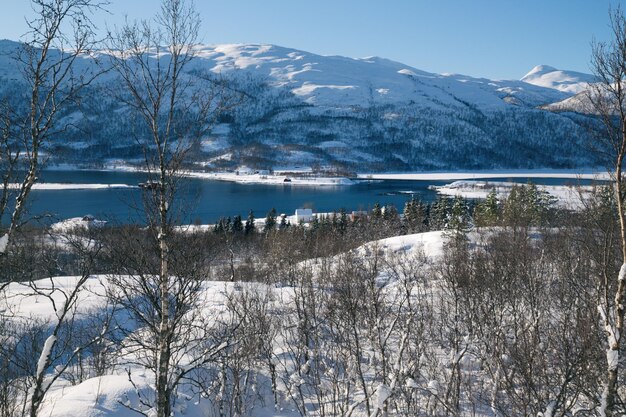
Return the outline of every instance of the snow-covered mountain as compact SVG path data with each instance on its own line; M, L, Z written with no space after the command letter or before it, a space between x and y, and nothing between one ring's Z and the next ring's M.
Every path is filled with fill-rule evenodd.
M565 98L563 94L548 89L531 87L519 81L494 81L453 74L443 75L424 72L401 63L377 57L355 59L339 56L322 56L302 51L271 45L236 44L199 47L196 65L206 67L215 73L246 72L266 78L272 86L288 88L293 95L312 105L338 107L405 103L409 102L450 105L458 104L459 100L469 102L482 108L496 108L506 105L506 100L514 100L530 105L542 104Z
M544 66L537 67L521 80L492 80L461 75L428 73L401 63L377 57L355 59L338 56L323 56L279 46L259 44L197 46L197 56L188 68L191 77L203 73L217 74L246 93L247 101L222 116L220 122L202 142L195 154L195 162L202 166L226 168L244 164L261 167L282 165L335 166L351 169L386 170L515 167L569 167L595 163L582 144L586 142L587 132L580 124L580 115L547 113L539 108L573 97L575 90L591 79L581 74L555 70ZM102 78L82 104L83 117L76 121L77 127L55 151L66 161L100 161L109 158L132 158L140 153L130 133L133 129L119 103L104 99L99 89L116 82L112 72ZM19 82L19 72L8 56L19 44L9 41L0 41L0 78L5 91ZM79 65L90 66L95 60L87 56ZM106 51L95 54L106 62ZM154 59L168 59L162 52ZM67 112L75 119L77 112Z
M593 75L572 71L565 71L557 69L547 65L540 65L535 67L521 79L521 81L538 86L555 89L563 92L576 94L585 91L589 84L595 82L595 78Z

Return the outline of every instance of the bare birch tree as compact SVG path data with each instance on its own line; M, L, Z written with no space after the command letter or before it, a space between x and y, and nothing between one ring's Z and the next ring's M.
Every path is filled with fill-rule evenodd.
M2 179L2 196L0 200L0 215L6 210L11 180L19 183L15 192L15 202L7 231L0 238L0 256L3 256L17 229L22 225L26 202L41 169L41 152L51 139L63 133L70 123L60 121L61 112L76 102L82 90L93 82L100 72L92 68L78 71L76 64L79 59L89 53L94 44L94 27L90 16L108 3L104 0L30 0L36 18L27 21L29 29L16 57L27 92L20 106L3 106L0 148L0 165L7 168ZM21 178L17 178L17 165L22 159L26 162L25 172Z
M219 83L214 83L211 77L189 73L196 51L200 20L191 2L183 0L163 0L159 12L153 21L128 22L111 36L112 65L121 82L122 90L115 93L117 100L135 117L138 133L136 139L144 152L144 168L147 172L148 180L144 196L144 205L150 233L158 251L158 270L131 270L132 288L139 292L134 294L122 288L129 282L120 282L121 296L131 308L134 297L141 296L151 301L148 310L130 309L151 334L154 342L155 362L156 412L158 417L170 416L172 408L172 396L183 375L175 367L176 356L173 351L178 348L176 341L185 330L183 317L194 308L200 288L198 281L203 268L193 271L181 268L177 271L170 268L174 262L184 267L184 244L176 253L172 253L173 225L176 220L176 201L176 193L186 156L212 123L223 104L220 100Z
M621 365L619 352L622 348L623 342L626 283L626 181L623 171L624 158L626 154L626 19L619 8L610 13L611 21L612 39L608 42L594 42L592 49L592 68L598 82L592 84L588 96L593 112L598 115L604 128L601 134L601 149L607 157L608 171L614 184L618 217L620 226L620 236L623 262L615 283L608 280L604 284L605 292L598 309L601 315L607 337L607 369L606 386L601 401L601 413L607 416L617 415L624 411L618 396L618 376Z
M38 355L37 366L29 376L33 381L25 398L22 414L36 416L50 387L64 372L76 355L80 354L83 348L78 348L70 355L70 359L59 364L55 355L60 349L60 331L66 331L73 321L73 314L79 294L91 271L91 261L86 261L75 286L64 289L55 287L54 281L50 279L51 287L42 290L36 281L22 272L30 269L31 265L23 265L17 269L3 267L12 264L10 246L18 229L26 222L25 215L27 200L41 170L43 152L51 141L61 136L70 124L62 119L63 112L76 105L83 90L93 82L100 73L96 66L88 66L78 69L78 61L84 58L94 45L94 27L90 16L108 3L104 0L31 0L34 18L27 20L28 31L15 56L17 66L21 72L21 79L11 91L13 97L6 97L0 110L0 167L2 171L0 198L0 218L11 210L8 227L0 237L0 261L2 265L2 287L19 277L28 280L24 283L33 292L49 300L56 316L45 343L34 348L33 353ZM93 260L93 248L85 247L77 240L78 244L75 248L85 260ZM53 375L45 375L54 362L59 366ZM15 205L11 207L10 200L15 196Z
M94 264L102 246L93 239L83 239L77 236L69 235L65 244L70 246L66 249L66 253L74 252L80 259L80 273L73 284L66 287L58 284L54 278L41 281L32 280L24 284L30 296L42 298L50 304L54 315L51 320L49 333L43 345L38 351L39 356L36 371L32 376L33 382L29 399L29 417L37 417L44 400L45 396L52 386L64 373L76 358L92 345L101 341L106 333L110 320L106 320L103 328L93 337L82 344L73 348L70 353L66 352L68 345L72 344L72 339L77 336L74 333L77 308L84 290L85 285L91 276ZM54 372L49 375L45 374L52 365L56 365Z

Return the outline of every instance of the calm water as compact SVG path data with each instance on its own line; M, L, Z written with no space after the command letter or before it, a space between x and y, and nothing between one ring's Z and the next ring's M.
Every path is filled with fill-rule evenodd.
M241 215L245 218L249 210L253 210L257 218L264 217L273 206L280 213L292 214L296 208L310 207L319 212L328 212L344 208L348 211L370 209L378 201L381 205L393 204L401 210L405 202L411 198L411 192L424 201L433 201L437 194L427 188L431 185L442 185L452 181L414 181L392 180L361 182L356 185L337 187L322 186L316 187L311 186L240 184L229 182L187 179L180 189L180 199L186 201L189 208L180 216L183 223L197 222L212 223L223 216ZM120 222L142 221L142 214L134 207L141 207L142 190L138 188L124 189L82 190L33 190L29 213L36 215L48 214L54 220L91 214L97 217ZM46 171L41 176L42 182L117 184L135 185L145 180L145 175L140 173L125 173L90 171ZM523 184L529 180L539 184L562 184L575 182L577 180L536 178L517 178L512 180ZM489 180L512 181L508 178L494 178Z

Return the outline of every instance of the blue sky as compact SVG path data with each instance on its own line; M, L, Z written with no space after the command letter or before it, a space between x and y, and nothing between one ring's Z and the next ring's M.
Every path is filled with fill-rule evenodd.
M355 0L318 0L314 1L292 0L196 0L196 5L203 22L201 34L203 43L270 43L320 54L362 57L375 55L399 61L423 70L440 73L451 72L497 79L518 79L537 64L546 64L563 69L589 72L590 45L592 38L603 40L609 39L608 12L610 6L626 8L626 0ZM111 0L110 15L101 15L96 19L102 27L105 20L111 25L120 24L126 14L130 19L150 17L158 8L159 0ZM25 31L24 16L31 12L28 0L5 0L0 17L0 38L17 39Z

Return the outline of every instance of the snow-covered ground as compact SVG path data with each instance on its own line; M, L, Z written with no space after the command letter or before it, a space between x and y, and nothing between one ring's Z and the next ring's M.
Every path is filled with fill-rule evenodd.
M477 179L500 178L551 178L603 180L608 180L610 176L604 171L595 169L577 170L564 170L539 169L535 170L492 170L470 171L434 172L394 173L359 173L357 178L366 179L395 180L456 180Z
M153 388L149 373L137 366L120 362L119 367L110 370L107 375L87 379L81 383L74 385L62 378L54 384L47 395L38 415L50 417L85 417L92 416L127 417L138 415L128 407L141 408L140 399L136 393L150 396ZM35 319L55 323L57 314L49 297L60 307L67 296L74 288L80 277L55 277L39 280L28 284L12 283L5 291L6 311L11 311L11 320L31 321ZM109 285L108 277L104 275L89 277L81 289L76 307L76 321L96 310L105 308L107 301L105 294ZM203 286L203 295L207 311L224 309L227 294L232 292L234 284L230 283L206 281ZM174 407L175 416L196 417L206 416L208 411L207 401L192 400L186 393L181 393L181 397L188 398Z
M356 249L357 252L367 256L374 249L385 252L409 254L422 254L427 258L435 259L439 257L443 254L445 238L443 231L432 231L428 232L406 235L396 236L389 238L383 239L368 243Z
M191 172L186 172L185 175L192 178L235 182L243 184L262 184L285 185L308 186L344 186L353 185L355 181L342 177L296 177L282 175L260 174L239 174L232 172L213 173Z
M96 219L90 215L85 216L66 219L62 221L55 223L50 226L51 230L56 233L64 233L73 231L77 229L87 229L95 227L102 227L106 225L106 221Z
M207 375L211 385L207 392L193 391L189 385L182 385L177 392L172 417L202 417L220 415L218 402L233 388L221 389L219 380L238 365L242 366L242 385L251 387L249 408L237 415L288 417L301 416L303 408L310 410L306 415L318 416L320 405L342 400L331 396L335 389L347 386L345 393L353 417L365 416L363 391L367 393L373 409L386 407L387 398L397 399L407 393L413 397L414 410L420 410L420 415L449 415L433 401L447 385L454 366L474 383L487 385L481 388L488 393L494 373L481 361L480 343L463 336L457 349L438 344L430 336L445 332L446 328L419 330L421 321L437 325L440 321L427 321L432 315L444 320L457 314L445 300L449 295L435 262L443 255L448 235L438 231L374 240L344 255L303 261L289 267L289 275L311 274L301 281L278 281L273 284L203 281L198 306L213 324L232 313L231 304L241 294L243 300L258 296L272 330L255 335L269 344L271 362L277 375L277 397L272 396L266 359L235 364L226 371L219 371L220 362L208 364L217 372ZM144 404L154 399L154 376L136 360L140 352L121 349L104 375L73 382L63 377L56 381L46 396L39 415L50 417L130 417L138 414L130 408L140 409L146 416L153 416L155 411ZM389 374L377 374L383 367L379 350L368 342L368 327L354 328L356 338L363 344L356 364L363 372L362 387L343 377L352 370L344 365L354 363L351 356L344 357L333 335L326 334L325 307L343 308L341 296L345 290L367 291L360 281L373 278L374 291L360 301L357 310L373 311L370 296L380 296L379 301L386 307L371 327L387 337L382 341ZM39 319L56 320L55 312L45 294L51 294L57 303L63 302L63 292L71 291L78 277L55 277L34 282L30 286L14 283L6 289L7 308L20 320ZM313 297L317 315L305 324L315 337L318 330L331 340L315 339L303 362L301 353L290 346L301 322L296 312L296 302L303 302L303 297ZM106 305L105 295L111 276L89 276L77 304L78 318ZM462 397L459 406L462 416L468 409L475 416L499 415L486 402ZM346 283L337 282L338 287L328 291L328 281L315 281L318 273L326 274L325 279L344 279L341 274L359 266L359 262L365 266ZM409 302L418 304L411 307L422 314L415 322L401 320ZM467 235L470 245L481 245L483 238L498 229L484 229L486 235L472 232ZM549 409L552 403L548 397L540 403ZM389 254L388 258L373 256L382 252ZM345 270L345 260L354 260ZM348 346L352 339L340 339ZM291 395L302 387L300 396ZM375 275L368 275L375 264ZM401 349L410 349L403 357ZM302 406L299 414L295 404ZM275 397L279 406L273 407Z
M129 417L137 414L128 407L143 408L150 415L151 411L142 406L138 393L149 399L153 391L153 375L122 355L106 375L89 378L75 385L63 378L56 381L46 396L39 414L49 417L84 417L88 416ZM16 283L10 284L6 289L6 311L11 311L13 320L49 320L51 324L57 320L53 304L45 295L50 295L57 305L61 305L65 295L72 291L80 277L54 277L33 282L29 285ZM276 308L286 308L293 295L291 287L277 287L254 283L250 284L207 281L202 284L201 305L206 314L223 314L230 295L245 288L252 291L271 292ZM367 244L357 250L366 258L371 248L405 254L419 253L429 257L440 256L445 238L441 231L394 237ZM106 275L89 277L81 290L76 307L76 318L85 316L96 309L103 309L107 303L105 294L111 282ZM211 401L184 388L178 394L178 400L174 408L173 417L198 417L211 415ZM284 400L285 408L273 409L271 398L264 398L253 412L255 416L275 416L294 417L300 414L289 404L289 399ZM275 352L288 352L287 348L279 344Z
M123 188L137 188L139 187L127 184L91 184L69 183L35 183L32 187L33 191L34 190L57 191L62 190L96 190L100 189ZM19 189L20 184L15 183L9 185L9 188L14 189Z
M510 194L512 187L521 185L519 183L507 182L471 181L457 181L443 186L433 186L432 188L442 195L455 196L459 196L467 198L480 199L486 198L489 193L494 189L499 198L505 198ZM566 185L537 185L537 189L547 193L556 199L556 204L562 207L570 209L578 209L582 207L584 200L588 198L594 190L594 186Z

